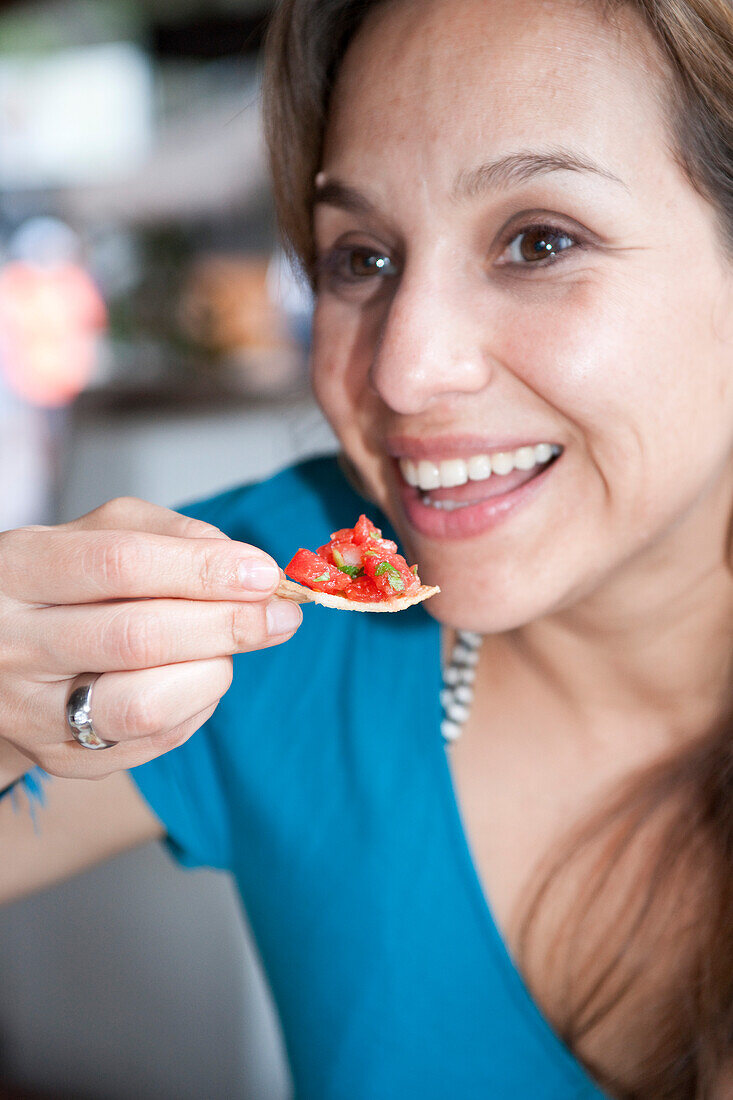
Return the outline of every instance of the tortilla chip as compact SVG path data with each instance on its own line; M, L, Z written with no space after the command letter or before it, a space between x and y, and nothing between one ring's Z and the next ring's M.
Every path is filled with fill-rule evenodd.
M440 588L422 585L412 596L391 599L377 602L365 602L346 599L342 596L331 595L312 590L283 576L274 595L300 603L311 602L336 609L365 612L395 612L404 610L429 598L440 592Z

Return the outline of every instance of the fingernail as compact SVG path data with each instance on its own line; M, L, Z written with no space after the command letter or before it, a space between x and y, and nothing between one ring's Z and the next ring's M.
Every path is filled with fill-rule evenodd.
M302 619L302 612L299 606L291 601L278 599L269 603L266 610L267 627L269 634L275 635L293 632L299 626Z
M254 591L269 591L277 585L280 577L279 569L274 563L256 558L248 558L241 561L238 568L238 579L241 586Z

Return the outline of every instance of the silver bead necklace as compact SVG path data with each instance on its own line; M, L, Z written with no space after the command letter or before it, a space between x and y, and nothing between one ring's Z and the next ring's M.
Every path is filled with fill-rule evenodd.
M480 649L483 639L483 635L470 631L458 630L448 663L443 673L443 686L440 696L443 713L441 725L441 733L446 744L450 744L458 738L469 715L474 693L474 684Z

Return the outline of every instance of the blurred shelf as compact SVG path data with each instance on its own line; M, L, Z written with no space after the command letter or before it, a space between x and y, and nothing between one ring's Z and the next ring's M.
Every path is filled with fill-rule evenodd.
M65 522L116 496L133 495L168 507L208 496L235 485L260 480L310 455L333 453L339 444L308 389L277 398L256 400L241 393L214 387L201 388L198 397L190 390L153 395L153 391L109 391L85 394L73 409L67 427L55 522Z
M150 415L201 415L220 411L247 410L285 410L309 400L311 391L305 376L300 383L284 392L275 394L249 392L240 385L218 378L214 379L198 378L184 383L158 383L153 385L119 386L87 390L78 397L71 411L72 421L89 419L95 416Z

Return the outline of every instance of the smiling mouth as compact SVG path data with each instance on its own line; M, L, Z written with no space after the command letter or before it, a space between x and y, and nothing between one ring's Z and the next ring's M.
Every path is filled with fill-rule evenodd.
M532 445L523 446L511 451L475 454L471 456L443 459L436 461L421 459L417 461L404 457L399 460L398 465L403 481L419 493L423 504L444 511L453 511L509 493L537 476L560 455L562 448L556 444L543 442Z

